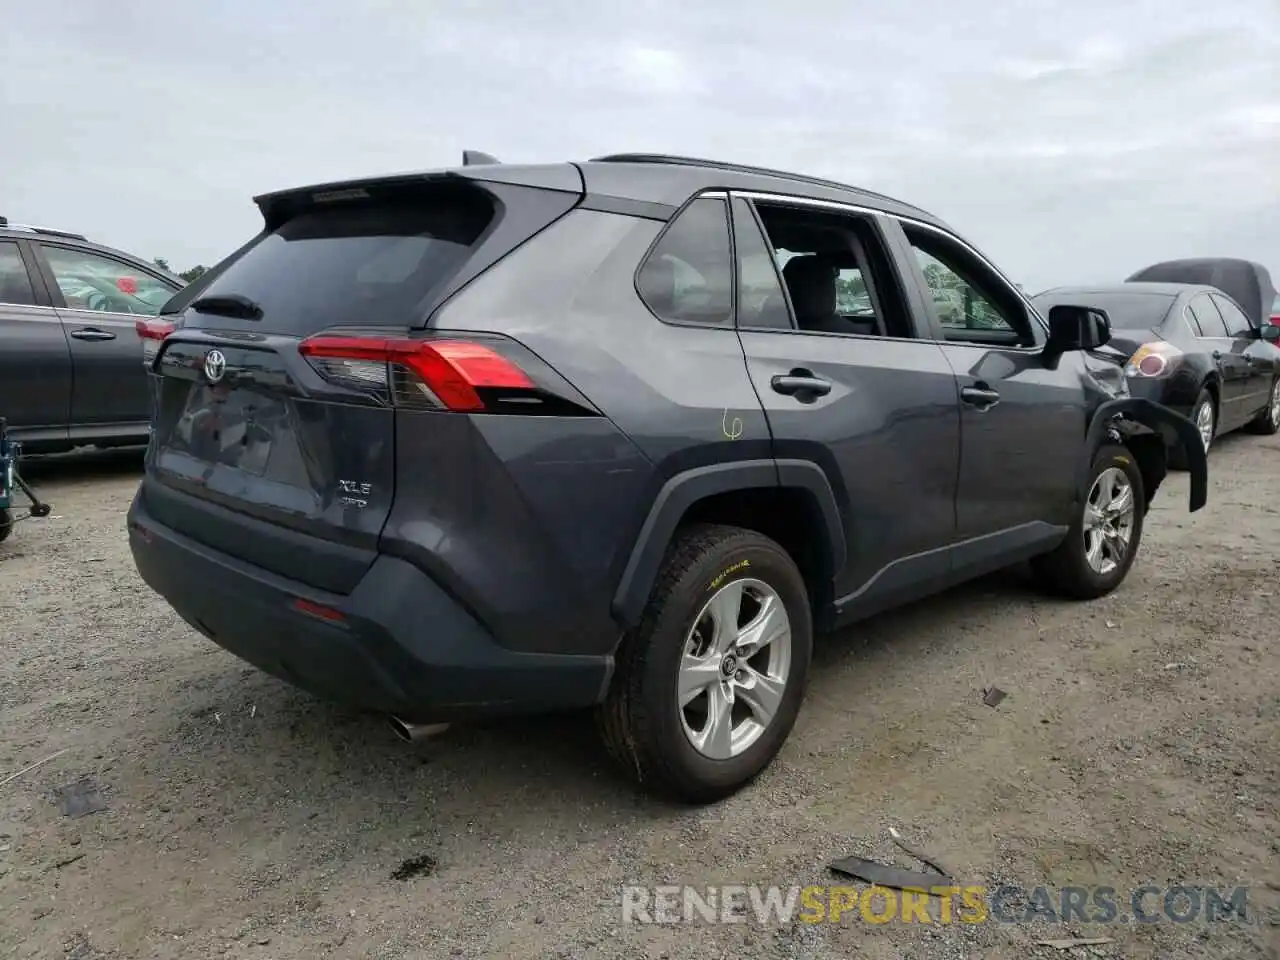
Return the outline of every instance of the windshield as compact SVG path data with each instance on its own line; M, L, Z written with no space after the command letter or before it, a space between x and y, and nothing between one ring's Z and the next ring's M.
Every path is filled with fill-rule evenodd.
M1051 290L1038 295L1032 300L1036 308L1046 319L1051 307L1066 304L1095 308L1106 312L1113 328L1122 329L1149 329L1160 325L1171 308L1177 297L1168 294L1144 292L1102 292Z

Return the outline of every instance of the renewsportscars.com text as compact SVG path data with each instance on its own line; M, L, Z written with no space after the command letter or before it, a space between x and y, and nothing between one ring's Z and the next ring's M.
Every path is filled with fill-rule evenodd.
M1098 925L1121 923L1206 923L1247 920L1247 889L1241 886L1230 889L1191 885L1165 886L1147 885L1125 890L1105 886L1052 888L1040 887L937 886L928 891L903 891L873 886L789 886L729 885L700 887L673 885L650 887L629 884L622 889L621 904L624 924L736 923L786 924L796 920L810 924L843 922L951 924L956 923L1068 923Z

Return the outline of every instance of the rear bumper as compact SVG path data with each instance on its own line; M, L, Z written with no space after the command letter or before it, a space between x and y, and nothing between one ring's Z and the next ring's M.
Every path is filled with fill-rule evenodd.
M612 672L612 657L518 653L502 647L425 573L402 559L380 556L350 595L328 594L209 549L154 521L136 497L128 516L130 546L140 576L192 626L230 652L266 672L322 698L378 712L393 713L408 722L427 723L489 716L551 712L587 707L601 700ZM323 609L306 612L296 605L299 599ZM338 612L340 620L323 614L324 609Z

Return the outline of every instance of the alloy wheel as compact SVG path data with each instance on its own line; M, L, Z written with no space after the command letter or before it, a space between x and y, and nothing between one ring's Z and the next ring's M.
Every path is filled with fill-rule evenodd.
M1270 404L1270 420L1272 424L1280 424L1280 380L1277 380L1273 387Z
M677 704L685 734L696 751L712 760L727 760L738 756L759 740L779 711L789 680L792 646L790 620L780 595L761 580L745 579L724 585L704 605L687 635L679 667Z
M1092 486L1085 506L1084 539L1086 561L1095 572L1104 576L1110 574L1125 561L1131 548L1136 506L1133 486L1127 474L1118 467L1109 467L1099 475Z
M1197 409L1195 417L1195 424L1200 435L1205 452L1207 453L1212 443L1214 431L1214 408L1211 400L1205 399Z

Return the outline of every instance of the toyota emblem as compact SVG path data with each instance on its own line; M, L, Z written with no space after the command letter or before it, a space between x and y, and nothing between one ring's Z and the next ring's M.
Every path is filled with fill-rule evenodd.
M204 372L207 379L212 385L221 381L225 373L226 361L225 357L217 348L208 352L204 359Z

